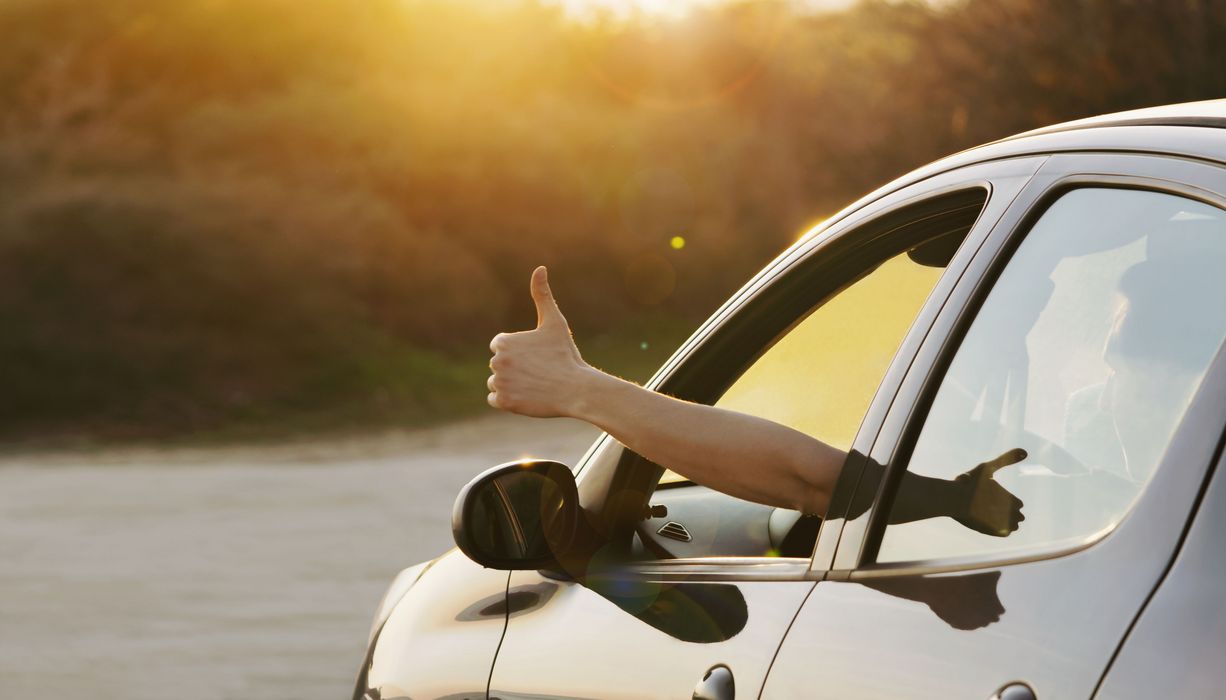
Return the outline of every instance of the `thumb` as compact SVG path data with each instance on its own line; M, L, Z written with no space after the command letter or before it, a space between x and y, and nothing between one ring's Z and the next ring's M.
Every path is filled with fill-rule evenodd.
M539 266L533 272L531 277L530 290L536 307L538 319L538 328L547 327L567 327L567 323L554 298L548 282L547 269L543 266Z
M981 465L985 467L989 475L993 475L998 471L1003 468L1020 462L1028 457L1027 451L1021 448L1014 448L1003 453L991 461L986 462Z

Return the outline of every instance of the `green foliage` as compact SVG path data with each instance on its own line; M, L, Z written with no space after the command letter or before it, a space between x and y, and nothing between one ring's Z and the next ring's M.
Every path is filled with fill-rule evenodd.
M459 0L107 0L11 0L0 5L0 98L6 106L0 125L0 433L11 437L77 434L119 438L257 432L268 426L320 429L338 424L415 423L483 406L484 345L494 332L532 325L526 278L535 264L548 263L562 307L599 362L641 377L692 327L809 223L885 179L948 152L1043 124L1117 109L1226 95L1226 1L980 0L935 3L870 1L839 13L807 14L784 2L740 3L698 12L682 23L601 19L580 23L542 2Z

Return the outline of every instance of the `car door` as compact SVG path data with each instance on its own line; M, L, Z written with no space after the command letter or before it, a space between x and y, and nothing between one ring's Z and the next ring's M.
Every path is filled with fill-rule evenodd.
M762 698L827 697L987 698L1009 687L1012 697L1085 698L1092 695L1123 637L1169 565L1226 427L1226 362L1220 350L1226 331L1226 171L1218 165L1152 156L1053 155L1004 215L944 307L896 395L883 398L881 429L866 451L857 492L841 507L846 515L834 557L792 625L763 689Z
M1221 534L1226 531L1226 456L1219 451L1217 464L1172 567L1134 625L1100 685L1095 697L1127 700L1160 697L1185 698L1215 698L1226 684L1226 667L1221 662L1222 650L1226 648L1226 607L1222 601L1221 586L1226 577L1226 549L1221 546Z
M609 545L583 575L570 579L546 572L514 571L508 587L508 622L490 681L490 698L640 698L757 696L781 639L812 586L814 537L831 553L839 532L795 527L800 515L740 501L675 478L604 437L588 455L579 474L580 498L597 528L608 534ZM840 328L845 340L865 337L877 350L864 360L871 369L842 368L862 381L825 400L855 417L838 423L849 448L874 393L900 379L945 298L997 218L1041 164L1043 158L1020 158L944 174L885 195L841 216L820 235L785 254L714 316L652 380L651 387L689 400L718 403L761 413L781 422L803 421L805 395L811 402L815 385L807 374L822 366L819 328ZM871 299L876 288L879 304L854 313L842 308L847 299ZM850 493L856 481L846 479L837 490ZM874 309L892 316L873 323Z

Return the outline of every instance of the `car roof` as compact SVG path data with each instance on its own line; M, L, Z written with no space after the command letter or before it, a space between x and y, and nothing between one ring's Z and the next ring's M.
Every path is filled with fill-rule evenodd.
M918 168L867 194L806 232L797 243L810 240L853 211L878 198L941 173L978 163L1020 157L1082 152L1107 152L1153 154L1188 158L1226 165L1226 98L1132 110L1061 123L1025 132L956 153Z
M1226 164L1226 106L1226 98L1130 110L1060 123L1017 134L957 153L916 170L900 179L914 182L930 174L927 170L935 165L940 171L972 163L1009 157L1076 151L1100 151L1139 152L1183 156Z
M1009 139L1022 138L1035 135L1080 129L1117 126L1197 126L1213 128L1226 128L1226 99L1209 100L1144 108L1118 112L1071 121L1040 128L1019 134Z

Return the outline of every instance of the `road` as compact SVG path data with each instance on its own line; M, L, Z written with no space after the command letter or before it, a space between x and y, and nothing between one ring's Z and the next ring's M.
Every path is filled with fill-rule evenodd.
M430 430L340 442L240 449L138 450L3 457L0 461L0 698L241 698L330 699L348 697L362 655L371 615L386 585L400 568L433 557L451 547L450 511L456 493L469 478L488 466L530 454L575 462L596 435L592 428L567 420L543 421L499 415Z

